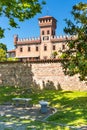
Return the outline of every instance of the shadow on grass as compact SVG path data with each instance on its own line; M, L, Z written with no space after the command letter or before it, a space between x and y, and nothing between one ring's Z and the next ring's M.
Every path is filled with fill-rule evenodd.
M87 113L86 115L87 111L87 96L84 97L84 91L82 96L78 95L76 97L75 93L76 95L76 92L60 92L60 96L59 100L58 98L55 98L55 100L52 100L51 105L56 106L58 110L59 111L48 119L50 121L54 121L59 123L63 123L73 125L87 125ZM67 94L69 94L69 98L68 96ZM72 95L73 93L73 97ZM71 94L71 98L70 96ZM79 93L80 95L80 92Z
M48 90L37 91L32 93L30 93L27 91L23 93L21 93L22 90L18 88L11 87L10 89L10 87L4 88L6 87L2 87L1 89L0 87L0 102L2 103L7 102L9 102L7 101L12 102L12 98L15 97L21 97L32 98L32 103L35 104L39 104L40 99L41 100L45 100L49 102L49 106L54 107L56 107L58 111L57 113L47 119L50 121L53 121L54 122L66 124L73 125L87 125L87 92L80 92L64 91Z
M29 129L43 130L71 130L69 127L65 126L60 126L56 124L51 124L53 123L38 121L36 120L32 121L34 120L21 119L13 117L9 117L11 118L6 118L4 119L3 117L2 121L4 122L3 128L8 128L8 130L11 130L9 129L13 130L20 129L18 130L22 129L31 130ZM0 129L2 127L0 123ZM8 124L5 123L8 122ZM10 123L11 121L11 125Z

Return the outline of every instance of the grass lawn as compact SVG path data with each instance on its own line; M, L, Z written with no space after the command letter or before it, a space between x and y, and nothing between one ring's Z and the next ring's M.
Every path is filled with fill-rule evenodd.
M13 97L23 97L32 98L32 103L37 105L40 100L44 100L48 101L50 106L53 107L54 107L59 111L52 116L47 119L48 121L52 123L53 124L47 123L43 123L38 121L24 120L20 120L22 123L27 124L27 129L31 129L28 127L34 126L38 129L36 130L40 129L45 130L45 129L50 130L68 130L70 129L66 127L62 127L58 125L55 125L55 123L66 125L77 126L82 126L87 125L87 92L71 91L59 91L51 90L37 91L32 93L23 89L21 89L13 87L0 87L0 104L3 104L5 102L10 102ZM0 117L0 120L2 120L7 121L12 119L6 119L3 117L4 119L1 119L2 117ZM12 120L12 121L16 120L17 121L16 119Z
M26 120L25 118L25 120L17 118L12 117L5 119L7 118L3 117L2 120L3 121L9 124L15 124L13 123L17 124L14 126L17 126L17 130L19 125L20 126L21 123L23 125L27 128L24 130L72 130L68 128L70 127L66 127L53 124L41 122L40 121ZM5 130L14 130L10 128L11 129L9 129L9 128ZM1 121L1 117L0 119Z

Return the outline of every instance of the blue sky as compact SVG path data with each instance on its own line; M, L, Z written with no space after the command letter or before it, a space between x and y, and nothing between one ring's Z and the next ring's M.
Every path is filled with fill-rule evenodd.
M52 16L56 18L57 20L57 24L56 35L64 35L63 29L66 25L64 21L65 18L72 19L72 17L70 13L72 9L72 6L80 2L86 2L87 4L87 0L46 0L46 5L43 7L42 12L41 14L38 14L33 18L29 20L27 20L21 23L19 23L20 29L11 28L11 30L6 29L5 34L5 38L1 39L0 40L0 44L1 42L7 45L8 50L11 50L15 48L14 45L13 40L13 36L16 34L18 34L19 38L25 38L34 37L38 37L40 35L38 23L38 18L42 17L46 15ZM8 22L8 20L4 17L0 19L0 26L6 28L8 28L9 27Z

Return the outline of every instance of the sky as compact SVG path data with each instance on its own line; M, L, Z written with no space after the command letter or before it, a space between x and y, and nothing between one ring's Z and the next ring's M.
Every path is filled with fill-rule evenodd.
M42 9L42 13L40 14L38 14L34 17L33 18L20 23L19 22L20 29L12 28L11 29L11 30L6 29L9 27L8 23L8 19L4 17L0 18L0 26L4 28L6 28L5 35L5 37L1 39L0 38L0 43L2 43L6 44L8 50L10 50L15 49L14 45L13 40L14 35L17 34L19 38L24 38L39 37L40 35L40 29L38 23L38 18L45 16L50 16L54 17L57 21L57 25L56 34L57 36L64 35L65 35L63 31L63 30L66 25L65 21L63 20L67 18L69 19L73 19L73 18L70 12L72 11L72 6L80 2L84 2L87 3L87 0L45 0L46 2L46 6L45 4L43 8Z

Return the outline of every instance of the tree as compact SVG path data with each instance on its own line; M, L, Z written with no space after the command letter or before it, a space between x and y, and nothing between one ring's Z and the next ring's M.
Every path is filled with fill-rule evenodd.
M80 74L79 75L80 80L86 80L87 82L87 3L81 3L83 2L79 3L78 4L73 6L72 11L71 13L74 19L73 23L71 20L67 20L67 19L65 20L67 25L64 29L65 33L69 35L77 35L76 39L74 40L71 39L70 41L67 40L68 49L64 52L62 56L63 56L64 59L62 63L65 74L69 74L71 76L76 74Z
M7 48L5 44L1 43L0 44L0 50L1 48L7 52Z
M58 55L57 51L55 51L52 53L52 57L55 58L56 58L57 54Z
M3 62L1 61L6 61L7 57L7 53L6 55L7 51L7 48L5 44L1 43L0 44L0 61Z
M7 59L6 55L6 51L1 48L0 49L0 62L6 61Z
M40 0L1 0L0 3L0 17L2 16L7 17L9 21L9 25L12 27L13 27L17 28L18 26L17 20L22 21L27 20L25 19L29 19L35 16L36 14L41 12L42 7L43 3L44 5L45 3L43 0L41 4L39 1ZM1 27L0 28L0 38L4 37L4 33L5 29Z

